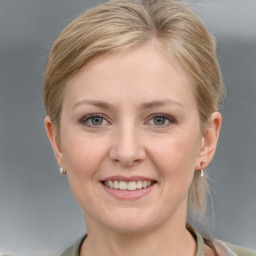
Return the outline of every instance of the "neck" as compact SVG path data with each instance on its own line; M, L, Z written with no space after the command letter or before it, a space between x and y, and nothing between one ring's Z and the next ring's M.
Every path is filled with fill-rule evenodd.
M124 234L115 232L111 230L107 230L106 232L102 232L102 227L98 233L95 227L92 228L88 227L88 236L82 246L80 254L82 256L120 256L118 255L127 256L139 256L144 255L151 256L155 255L162 256L176 255L193 256L196 254L196 243L193 237L187 229L186 228L185 223L181 225L166 223L163 227L159 227L152 231L153 230L132 234Z

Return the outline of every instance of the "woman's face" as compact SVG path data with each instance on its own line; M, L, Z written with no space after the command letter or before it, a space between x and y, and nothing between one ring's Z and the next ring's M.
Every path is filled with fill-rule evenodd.
M133 48L96 59L88 66L77 73L67 82L65 92L61 117L61 141L56 153L59 164L66 167L71 188L75 197L83 209L88 229L98 227L125 233L144 231L172 223L184 223L186 216L187 195L195 170L200 168L201 152L205 142L201 135L199 116L195 99L189 82L185 74L175 63L170 61L158 45L153 43Z

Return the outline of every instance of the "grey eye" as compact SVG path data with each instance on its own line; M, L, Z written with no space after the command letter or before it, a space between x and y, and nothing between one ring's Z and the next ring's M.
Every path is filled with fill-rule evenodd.
M95 126L102 125L104 120L102 117L92 117L91 120L91 124Z
M167 120L166 119L165 117L156 117L153 119L154 125L165 125Z
M81 123L86 126L91 127L100 127L106 125L108 123L106 119L105 119L103 115L102 117L100 114L92 114L88 115L84 117L80 120L80 124Z
M155 114L153 115L152 115L150 120L148 122L149 125L161 128L168 127L176 123L175 119L169 115L165 114Z

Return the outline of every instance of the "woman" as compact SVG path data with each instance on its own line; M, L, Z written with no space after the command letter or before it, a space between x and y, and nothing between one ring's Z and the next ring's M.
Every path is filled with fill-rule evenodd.
M203 239L201 235L186 222L187 215L194 216L204 214L208 185L204 170L212 159L216 148L222 120L218 105L225 92L218 63L215 53L215 42L200 20L180 2L169 0L114 0L90 9L75 20L63 30L53 46L46 69L44 84L44 103L47 114L45 121L46 129L62 174L67 174L73 194L83 209L87 227L87 235L61 255L135 255L207 255L253 255L250 251L238 249L217 241Z

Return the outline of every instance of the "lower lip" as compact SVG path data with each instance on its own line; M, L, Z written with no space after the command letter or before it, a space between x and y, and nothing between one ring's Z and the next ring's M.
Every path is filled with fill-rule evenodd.
M146 195L152 190L155 185L156 184L153 184L150 186L144 189L132 190L127 190L113 189L102 184L102 185L107 192L111 195L118 199L129 200L139 199L140 198Z

